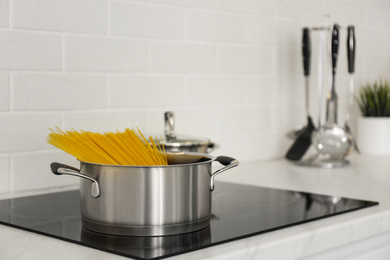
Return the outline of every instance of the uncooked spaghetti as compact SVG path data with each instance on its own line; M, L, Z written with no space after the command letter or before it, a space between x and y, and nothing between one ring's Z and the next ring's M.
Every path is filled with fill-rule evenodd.
M164 146L161 141L155 140L149 136L149 140L138 130L126 128L124 132L118 132L95 133L81 130L77 131L73 129L65 132L56 127L56 130L50 129L51 133L48 135L47 142L60 149L74 156L80 161L101 164L123 165L142 166L167 165L168 164Z

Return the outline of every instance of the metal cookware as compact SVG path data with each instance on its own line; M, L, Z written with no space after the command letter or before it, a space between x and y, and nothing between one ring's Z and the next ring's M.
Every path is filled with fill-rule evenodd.
M186 159L182 153L175 158L175 154L169 154L167 166L138 166L106 165L84 162L80 161L80 169L58 163L51 163L51 169L54 174L60 175L64 174L81 177L80 188L82 225L89 230L102 233L116 235L139 236L157 236L179 234L199 230L209 225L211 212L211 193L214 188L214 179L216 175L238 165L238 161L232 158L224 156L215 157L205 154L201 155L188 153L191 162L195 158L196 162L186 163L179 163ZM225 166L212 173L212 164L215 160ZM172 163L176 159L176 164Z
M175 134L175 119L174 112L169 111L164 113L165 130L165 134L163 140L164 147L167 152L181 152L185 151L190 152L209 153L219 147L218 145L212 142L207 138L201 138L189 136L179 135Z

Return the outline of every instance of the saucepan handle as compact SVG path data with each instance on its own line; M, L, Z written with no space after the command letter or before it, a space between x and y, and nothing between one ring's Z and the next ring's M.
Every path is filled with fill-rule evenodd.
M52 172L57 175L68 175L80 177L88 180L92 182L91 191L91 196L95 197L96 198L100 196L100 190L99 183L94 179L90 177L80 173L80 170L76 168L63 164L55 162L52 162L50 166Z
M239 161L233 158L226 156L219 156L215 158L215 161L217 161L226 167L219 169L213 173L212 172L210 183L210 190L213 191L214 189L214 180L215 176L227 170L237 166L239 165Z

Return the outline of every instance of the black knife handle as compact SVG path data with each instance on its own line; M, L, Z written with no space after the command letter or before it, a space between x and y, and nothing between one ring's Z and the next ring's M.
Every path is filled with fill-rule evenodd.
M354 26L348 26L347 43L347 49L348 67L348 72L350 73L354 73L355 61L356 43Z
M333 28L332 35L331 44L331 48L332 70L333 74L335 74L338 55L339 41L339 27L336 23Z
M310 63L311 51L310 40L309 29L306 27L304 28L303 29L302 47L303 63L304 75L307 76L309 76L310 72Z

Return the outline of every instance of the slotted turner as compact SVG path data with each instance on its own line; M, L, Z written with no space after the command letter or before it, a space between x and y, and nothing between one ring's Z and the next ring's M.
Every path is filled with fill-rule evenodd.
M303 32L302 44L303 64L305 80L306 111L308 123L304 130L297 138L286 154L286 158L293 161L297 161L301 159L311 145L311 135L315 128L310 114L309 91L309 86L310 64L311 51L310 40L309 29L304 27Z

